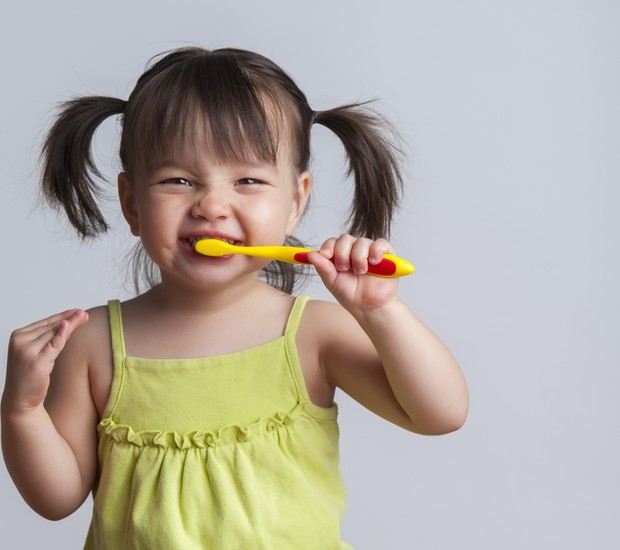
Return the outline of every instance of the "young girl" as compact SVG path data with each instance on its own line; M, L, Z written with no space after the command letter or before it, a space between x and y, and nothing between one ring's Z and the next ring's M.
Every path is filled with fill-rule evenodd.
M26 502L45 518L60 519L76 510L92 490L95 508L85 548L134 549L317 549L348 548L339 536L345 496L338 466L338 432L333 394L337 386L381 417L415 433L442 434L458 429L465 420L468 401L466 385L457 363L441 341L397 298L397 280L366 276L367 268L394 250L384 238L399 198L400 178L393 145L384 137L379 118L361 104L314 112L295 83L274 63L255 53L229 49L209 51L190 47L164 55L144 73L127 101L105 97L84 97L66 103L44 144L43 192L53 205L62 206L79 235L91 238L108 228L97 205L96 169L89 149L96 127L109 116L122 116L118 191L123 214L159 274L149 290L122 304L117 301L86 311L74 308L16 330L10 338L6 384L2 402L2 445L8 470ZM193 250L197 239L216 238L242 246L289 243L311 192L309 133L315 123L333 130L343 140L356 186L349 234L329 239L309 259L338 304L291 296L296 274L291 268L244 256L204 257Z

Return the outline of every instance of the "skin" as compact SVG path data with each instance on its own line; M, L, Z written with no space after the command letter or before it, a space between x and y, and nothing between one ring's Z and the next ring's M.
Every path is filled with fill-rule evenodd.
M203 357L230 353L275 339L282 335L294 298L258 281L257 274L267 261L243 256L207 258L192 251L190 239L200 236L223 238L245 245L278 244L293 232L311 191L310 174L295 172L287 150L282 151L275 166L263 163L249 166L222 165L206 156L175 164L164 162L141 173L119 175L119 198L128 225L160 268L163 283L122 305L127 355L152 358ZM437 336L421 322L397 296L398 280L364 276L369 263L377 263L385 253L395 253L389 243L342 235L328 240L309 259L338 303L311 301L305 309L296 339L307 391L315 405L329 407L337 386L384 419L413 432L431 435L448 433L461 427L467 415L468 396L465 382L457 362ZM113 373L107 307L97 307L87 312L79 309L59 313L16 330L10 338L6 382L2 403L2 442L5 461L18 490L33 509L49 519L61 519L76 510L90 493L97 475L96 428L108 401ZM247 312L261 312L261 323Z

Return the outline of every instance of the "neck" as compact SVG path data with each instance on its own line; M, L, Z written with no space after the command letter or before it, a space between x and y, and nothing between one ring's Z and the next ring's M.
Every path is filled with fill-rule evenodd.
M168 281L164 278L162 282L147 293L151 302L166 314L173 314L177 313L202 315L215 313L245 304L250 300L267 292L277 291L254 277L249 278L224 285L216 285L203 288L189 288L172 281Z

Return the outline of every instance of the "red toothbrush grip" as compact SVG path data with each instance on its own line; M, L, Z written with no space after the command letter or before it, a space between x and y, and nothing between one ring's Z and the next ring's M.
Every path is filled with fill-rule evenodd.
M396 271L396 266L394 262L388 259L384 258L377 264L368 264L368 273L381 276L385 276L387 277L393 275ZM294 258L297 262L307 264L311 263L307 259L308 252L301 252L296 254L295 254Z

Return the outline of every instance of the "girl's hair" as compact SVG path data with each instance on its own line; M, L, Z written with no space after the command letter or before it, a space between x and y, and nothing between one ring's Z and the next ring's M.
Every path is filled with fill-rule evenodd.
M182 48L160 56L139 79L127 101L108 97L81 97L64 103L58 116L48 133L42 149L42 190L44 198L53 206L64 209L70 222L82 238L94 237L107 230L108 226L97 204L102 191L98 182L103 178L94 161L91 150L93 136L100 123L110 116L121 115L122 129L119 154L122 168L130 177L160 162L173 161L200 153L206 147L217 160L241 162L249 161L276 162L279 144L284 140L289 144L296 169L301 173L309 168L311 127L316 123L329 128L342 140L348 159L348 174L353 176L355 184L354 198L348 214L349 230L353 235L374 238L389 235L392 218L400 198L402 183L398 160L398 153L388 123L365 103L356 103L318 112L312 110L304 94L287 74L270 60L256 53L235 49L206 50L199 48ZM298 274L297 266L272 261L262 274L272 286L291 293ZM150 286L157 282L156 268L141 263L147 254L136 254L139 264L134 265L134 279L138 290L138 277L141 272ZM302 244L292 238L289 244Z

